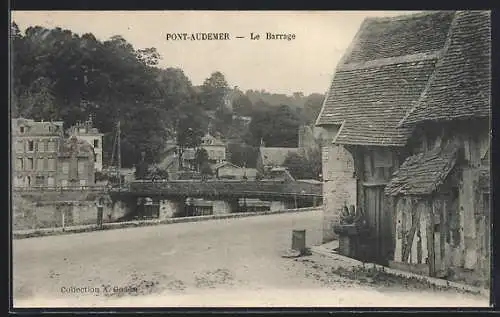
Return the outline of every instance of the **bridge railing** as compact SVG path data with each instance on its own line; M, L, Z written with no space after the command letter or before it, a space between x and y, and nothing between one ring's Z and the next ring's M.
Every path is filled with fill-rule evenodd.
M226 180L222 181L218 180L203 181L182 180L184 181L177 180L175 181L134 181L129 184L129 188L131 192L151 193L159 193L177 195L187 195L191 194L210 195L253 194L265 195L266 194L274 195L279 194L307 196L322 196L322 184L314 184L302 182L268 181L256 181Z

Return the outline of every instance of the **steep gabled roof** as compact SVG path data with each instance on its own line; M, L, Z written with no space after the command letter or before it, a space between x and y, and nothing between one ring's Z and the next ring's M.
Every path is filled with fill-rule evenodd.
M398 127L399 122L418 99L426 86L444 47L454 12L438 11L388 18L371 18L364 21L350 47L339 63L331 86L315 125L342 125L334 142L340 144L374 145L391 146L403 146L411 132L409 128Z
M491 24L489 11L465 11L457 13L451 29L449 45L443 57L436 66L436 72L431 81L428 89L423 93L422 97L400 124L407 126L425 121L436 121L460 119L483 118L490 116L491 107L490 103L491 87Z

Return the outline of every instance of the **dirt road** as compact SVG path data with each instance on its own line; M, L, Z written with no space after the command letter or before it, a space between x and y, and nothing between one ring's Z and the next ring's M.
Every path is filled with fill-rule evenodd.
M483 306L489 304L486 298L449 291L413 290L396 285L388 286L373 285L341 277L328 270L328 260L319 256L296 259L287 259L280 257L291 245L291 233L293 229L305 229L307 233L307 245L320 243L322 212L309 212L190 223L185 223L18 240L13 243L14 307L123 306L348 306Z

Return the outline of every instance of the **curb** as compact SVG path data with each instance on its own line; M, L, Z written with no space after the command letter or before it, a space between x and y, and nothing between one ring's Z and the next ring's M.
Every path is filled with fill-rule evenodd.
M490 292L482 288L472 286L465 284L427 276L391 268L373 263L362 262L355 259L332 252L332 251L321 246L311 246L311 252L320 255L345 263L349 266L372 266L392 275L401 277L412 278L423 280L435 286L446 287L479 294L486 297L490 297Z
M13 239L23 239L46 236L51 236L98 231L118 229L123 228L144 227L148 226L172 224L179 223L196 222L212 220L216 220L240 218L257 216L272 215L287 213L292 213L312 211L317 211L321 210L321 207L306 207L308 208L291 209L274 211L252 212L228 214L201 216L160 219L132 221L123 222L103 223L101 228L99 228L95 225L86 225L61 228L45 228L30 230L25 230L13 231L12 236Z

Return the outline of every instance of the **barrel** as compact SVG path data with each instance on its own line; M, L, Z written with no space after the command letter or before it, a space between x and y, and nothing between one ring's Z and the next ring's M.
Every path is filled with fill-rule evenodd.
M292 235L292 250L301 251L299 252L304 252L306 248L306 230L293 230Z

